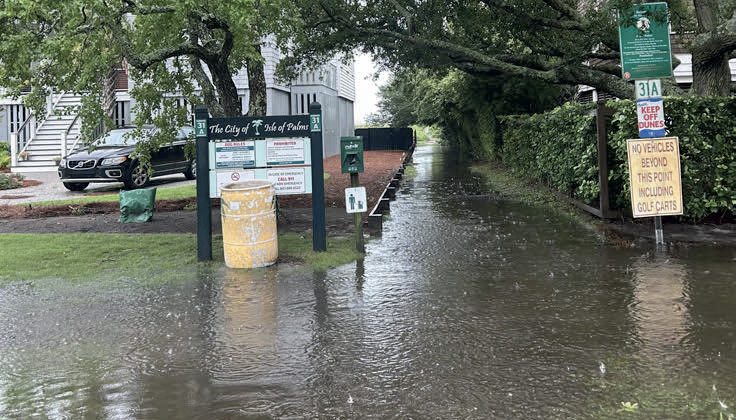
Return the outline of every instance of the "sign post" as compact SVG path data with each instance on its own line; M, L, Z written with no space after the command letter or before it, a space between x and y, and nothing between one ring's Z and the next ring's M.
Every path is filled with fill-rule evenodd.
M632 210L634 217L654 217L656 245L664 245L664 239L661 216L666 215L678 215L683 213L680 172L679 143L676 137L666 138L664 105L660 78L671 77L673 73L668 11L668 5L664 2L635 4L630 8L619 12L619 34L623 80L635 80L635 90L640 140L628 140L627 149L629 164Z
M212 260L212 242L211 209L209 177L205 175L209 173L209 144L208 121L209 115L207 107L198 106L195 110L196 162L197 177L196 184L197 220L197 249L198 261L208 261Z
M312 102L309 106L309 118L311 145L312 179L313 221L313 251L327 251L326 232L325 198L324 183L323 140L323 134L321 109L321 105L317 102Z
M340 142L341 156L341 173L350 173L351 188L346 189L345 195L346 209L347 213L353 213L356 231L356 250L361 253L365 252L362 221L362 213L367 211L367 195L364 187L360 187L359 174L364 171L364 164L363 141L361 137L342 137Z

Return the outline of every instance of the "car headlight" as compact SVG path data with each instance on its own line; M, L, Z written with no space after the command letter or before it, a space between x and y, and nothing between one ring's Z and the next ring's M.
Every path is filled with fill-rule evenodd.
M101 161L101 166L106 166L117 165L122 163L127 160L127 157L123 156L124 157L116 157L103 159L102 163Z
M61 159L59 163L59 167L62 168L66 168L66 159Z

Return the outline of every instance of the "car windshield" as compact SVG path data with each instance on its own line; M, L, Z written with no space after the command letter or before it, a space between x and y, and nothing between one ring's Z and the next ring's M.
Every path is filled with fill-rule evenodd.
M117 129L111 131L101 138L94 142L98 146L115 146L134 145L137 143L138 139L127 133L131 133L133 129Z

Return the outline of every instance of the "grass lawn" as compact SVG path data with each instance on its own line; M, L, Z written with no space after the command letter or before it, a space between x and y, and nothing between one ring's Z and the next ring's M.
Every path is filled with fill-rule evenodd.
M102 195L93 195L72 199L58 200L42 201L31 203L34 207L68 205L75 205L104 202L119 202L119 193L111 193ZM174 200L192 198L196 197L195 185L192 184L173 187L158 187L156 193L156 200Z
M18 280L61 279L74 281L135 279L140 281L161 282L196 276L198 267L212 265L218 267L224 265L221 237L213 240L214 262L209 264L198 264L196 260L196 236L189 234L125 234L79 233L75 234L0 234L0 284ZM279 248L280 256L290 261L300 262L316 270L321 271L354 261L361 256L354 250L353 238L329 238L328 251L324 253L316 253L312 251L311 237L288 233L279 236Z

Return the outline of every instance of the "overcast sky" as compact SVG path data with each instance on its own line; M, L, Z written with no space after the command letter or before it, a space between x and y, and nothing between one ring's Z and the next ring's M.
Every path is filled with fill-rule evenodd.
M355 108L355 121L356 125L364 123L367 115L376 111L378 99L378 87L385 83L389 75L388 71L381 73L378 80L374 81L373 78L377 71L376 67L370 55L362 54L357 54L355 58L356 95Z

